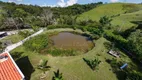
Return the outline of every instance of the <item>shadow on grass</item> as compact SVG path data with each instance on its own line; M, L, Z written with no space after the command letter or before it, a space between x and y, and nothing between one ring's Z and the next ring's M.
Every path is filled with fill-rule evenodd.
M109 65L113 68L109 70L112 70L113 73L116 74L117 79L120 80L126 80L126 75L127 77L125 70L121 70L119 67L124 63L119 62L118 63L116 59L112 59L112 60L107 59L106 62L109 64L111 64Z
M20 69L23 73L25 77L25 80L30 80L31 76L31 75L34 71L34 69L30 61L29 60L28 56L24 56L26 57L23 57L17 60L16 62Z
M22 57L22 54L25 52L13 52L11 55L14 60L16 60Z

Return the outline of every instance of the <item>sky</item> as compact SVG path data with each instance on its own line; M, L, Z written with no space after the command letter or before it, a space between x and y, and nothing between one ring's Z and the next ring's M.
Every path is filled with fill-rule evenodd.
M116 2L121 2L136 3L141 3L142 1L142 0L0 0L0 1L9 2L14 2L18 4L29 4L43 6L52 6L50 7L58 6L63 7L70 6L77 3L80 4L85 4L94 2L98 2L101 1L105 3L105 2L109 3Z

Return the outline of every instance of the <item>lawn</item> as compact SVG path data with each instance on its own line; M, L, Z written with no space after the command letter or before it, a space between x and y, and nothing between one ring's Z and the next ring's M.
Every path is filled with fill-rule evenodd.
M53 75L53 71L56 71L58 68L63 74L63 76L64 80L118 80L118 78L116 74L112 72L110 64L109 64L104 60L109 59L111 59L114 58L110 55L106 53L109 51L105 48L103 43L107 41L106 39L102 37L98 40L94 41L96 46L92 50L85 54L77 56L63 57L54 57L50 55L45 55L34 52L28 51L22 46L19 47L12 51L11 54L13 54L15 52L19 52L21 55L17 57L21 58L25 56L27 56L28 57L31 64L35 70L36 71L31 72L30 76L30 80L39 80L39 78L43 72L39 70L36 68L39 63L40 60L43 59L48 59L48 66L51 66L51 69L48 71L47 76L45 80L52 80ZM99 70L94 72L95 71L92 71L88 65L84 62L82 58L92 59L96 56L102 61L100 65L99 66ZM117 59L123 61L121 62L126 62L133 65L132 67L137 69L137 67L131 60L131 59L122 52L121 53L122 57L119 59ZM45 33L49 32L58 31L64 31L73 30L71 29L53 29L55 30L50 30L45 32ZM23 68L27 68L27 65L23 63ZM18 59L16 59L17 61L15 62L18 62ZM24 73L26 71L25 69ZM97 55L99 54L100 56ZM22 62L21 63L22 65Z

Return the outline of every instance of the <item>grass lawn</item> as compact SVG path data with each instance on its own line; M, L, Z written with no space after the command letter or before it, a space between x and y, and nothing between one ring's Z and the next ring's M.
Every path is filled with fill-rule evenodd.
M12 51L11 54L13 54L15 52L22 52L20 56L18 57L28 56L30 62L33 67L34 69L35 67L35 71L31 73L30 78L30 80L39 80L39 78L43 72L37 69L36 68L39 63L40 60L43 59L48 59L48 66L51 66L51 69L48 71L47 76L45 79L46 80L52 80L53 75L53 71L57 71L58 68L62 74L63 72L63 76L64 80L118 80L117 75L110 70L111 68L110 64L109 64L104 60L108 59L112 59L113 57L111 55L107 54L108 50L105 48L103 43L107 41L105 38L100 38L99 40L95 41L94 40L96 46L92 50L85 54L77 56L63 57L53 57L50 55L44 55L29 51L25 50L26 49L22 46L19 47ZM93 59L94 57L95 56L96 56L102 61L100 65L99 66L99 70L94 72L95 71L92 71L88 65L84 62L82 58ZM120 60L124 62L126 62L133 65L134 69L136 68L137 70L137 66L132 62L130 58L123 53L121 53L122 57L119 59L117 60ZM53 30L49 30L49 32L56 31L68 31L68 29L55 29ZM26 68L27 68L27 66L26 64L21 67ZM99 54L100 56L97 55ZM69 30L71 30L70 28Z

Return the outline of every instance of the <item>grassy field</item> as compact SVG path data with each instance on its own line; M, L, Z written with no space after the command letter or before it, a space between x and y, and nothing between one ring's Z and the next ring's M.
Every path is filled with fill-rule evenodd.
M64 80L118 80L118 76L114 73L112 72L110 64L109 65L106 61L106 59L110 59L114 58L110 55L106 53L109 51L105 48L103 43L108 41L103 37L96 41L94 41L96 46L92 50L85 54L77 56L63 57L54 57L50 55L43 55L38 53L25 50L26 49L22 46L19 47L12 51L11 53L12 55L16 52L21 54L17 57L21 58L25 56L27 56L31 64L35 70L36 71L31 72L30 76L30 80L39 80L39 77L41 77L43 72L39 70L36 68L39 63L40 60L43 59L48 59L48 66L51 66L51 68L48 72L47 70L47 75L45 79L43 80L52 80L53 75L53 71L56 71L58 68L63 74L63 76ZM94 72L95 71L92 71L88 65L84 62L82 58L92 59L96 56L102 61L100 65L99 66L99 70ZM137 66L132 62L130 58L123 53L121 51L121 58L117 60L121 60L123 62L127 62L128 64L132 64L134 69L136 68L137 70ZM53 30L50 30L45 32L45 33L49 32L60 31L74 31L71 29L57 29ZM29 70L28 68L26 71L27 66L28 65L21 62L23 69L24 67L24 72ZM76 30L79 31L81 30ZM97 55L99 54L100 56ZM18 59L17 60L18 62Z
M86 19L90 19L94 20L99 21L100 17L105 16L105 15L110 17L115 15L119 15L120 16L113 17L112 25L116 26L117 25L121 26L121 29L124 30L129 28L133 26L137 26L133 24L129 21L137 21L142 20L141 16L142 14L142 5L135 4L123 3L109 3L111 4L106 4L98 6L98 7L91 10L80 15L81 16L77 19L80 20ZM138 7L140 11L138 11L130 13L124 13L128 10L124 9L123 8L124 5L129 5L133 6Z

